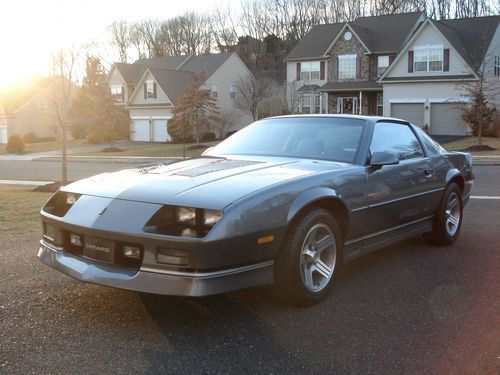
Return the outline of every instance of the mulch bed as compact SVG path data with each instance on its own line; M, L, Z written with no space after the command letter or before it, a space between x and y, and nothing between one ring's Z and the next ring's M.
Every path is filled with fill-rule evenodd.
M482 146L476 145L474 145L469 147L462 151L474 152L487 151L495 151L496 149L488 145L480 145Z

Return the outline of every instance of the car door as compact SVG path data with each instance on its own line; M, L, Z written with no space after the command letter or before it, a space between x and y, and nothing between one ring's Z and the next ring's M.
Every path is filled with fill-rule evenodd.
M409 223L416 222L432 214L432 208L427 195L433 188L435 178L430 160L425 154L419 141L408 124L388 122L376 122L374 126L373 134L370 146L370 154L383 151L395 153L399 159L399 164L376 167L367 166L367 203L366 224L367 242L380 240L380 236L388 235Z

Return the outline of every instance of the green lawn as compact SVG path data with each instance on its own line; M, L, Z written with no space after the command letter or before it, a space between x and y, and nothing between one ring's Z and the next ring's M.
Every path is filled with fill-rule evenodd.
M132 156L155 157L179 157L183 156L183 144L166 144L141 144L136 147L128 148L120 152L103 152L101 151L97 152L83 153L78 155L93 156ZM203 142L198 145L194 144L186 144L186 157L190 157L199 156L204 150L217 144L219 142ZM118 143L116 147L120 147ZM195 147L197 149L189 149ZM201 146L205 146L202 149Z
M447 150L454 151L462 151L474 145L477 145L478 139L477 137L467 137L462 139L452 142L444 144L443 145ZM487 145L496 149L497 150L489 151L474 152L475 155L500 155L500 138L488 137L482 137L482 145Z
M52 193L45 193L33 192L34 186L14 185L0 185L0 200L2 203L2 208L0 211L0 238L7 236L32 233L34 228L41 228L40 221L39 212L41 208L50 197Z
M61 143L58 141L50 141L46 142L29 143L25 144L25 149L23 154L35 153L49 151L57 150L61 148ZM80 140L74 140L68 142L68 148L80 146L85 145L84 141ZM2 144L0 147L0 154L7 154L6 145Z

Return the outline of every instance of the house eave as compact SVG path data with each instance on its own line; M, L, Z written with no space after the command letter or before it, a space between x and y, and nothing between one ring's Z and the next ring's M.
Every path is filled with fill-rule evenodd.
M464 76L453 76L444 76L434 77L430 76L414 77L387 77L378 81L376 81L380 84L401 83L424 82L449 82L472 81L477 81L478 78L472 75Z
M327 59L331 56L327 54L327 55L318 56L314 57L304 57L285 59L282 61L286 62L296 62L307 61L322 60Z

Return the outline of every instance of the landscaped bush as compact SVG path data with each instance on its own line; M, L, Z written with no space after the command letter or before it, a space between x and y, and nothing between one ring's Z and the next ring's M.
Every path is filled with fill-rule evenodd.
M87 144L97 144L104 143L105 140L103 136L99 134L93 133L88 133L85 138Z
M211 142L216 140L216 136L215 133L211 132L206 132L202 134L201 139L202 142Z
M24 133L23 139L24 143L33 143L37 142L37 137L35 133L34 132L30 132L25 134Z
M25 145L21 136L19 135L13 135L9 137L6 149L8 153L21 153L25 150Z

